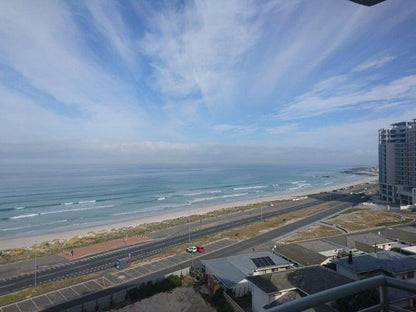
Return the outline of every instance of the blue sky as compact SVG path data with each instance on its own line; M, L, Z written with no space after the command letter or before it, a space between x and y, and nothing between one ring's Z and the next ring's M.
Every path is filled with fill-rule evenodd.
M161 162L310 163L377 164L377 130L392 123L416 118L416 0L389 0L369 8L344 0L286 0L264 1L215 1L0 1L0 158L4 161L33 162Z

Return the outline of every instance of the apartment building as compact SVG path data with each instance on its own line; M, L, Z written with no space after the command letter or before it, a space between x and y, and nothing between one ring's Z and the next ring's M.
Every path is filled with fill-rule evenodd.
M416 204L416 118L412 121L408 121L392 124L390 128L379 129L379 175L380 197L381 200L402 205L412 205Z

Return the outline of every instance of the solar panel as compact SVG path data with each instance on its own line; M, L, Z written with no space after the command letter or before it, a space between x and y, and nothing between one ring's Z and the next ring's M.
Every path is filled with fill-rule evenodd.
M263 267L267 267L275 265L275 264L272 259L269 256L265 257L255 258L251 259L256 266L258 268Z

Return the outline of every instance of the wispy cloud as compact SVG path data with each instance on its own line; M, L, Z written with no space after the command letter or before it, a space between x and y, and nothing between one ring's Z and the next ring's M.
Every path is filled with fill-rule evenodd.
M409 105L413 103L416 97L416 75L405 76L386 83L380 82L374 83L370 87L367 83L357 84L357 78L351 75L347 75L342 77L338 77L328 80L321 84L317 84L312 90L297 97L293 102L289 104L274 115L278 119L288 120L302 118L304 119L340 111L359 109L363 111L377 107L377 103L385 108L397 106L397 102L403 105Z
M114 50L129 67L133 66L136 61L134 39L135 38L134 31L129 28L123 18L121 11L122 7L122 3L109 1L108 2L104 2L92 0L93 1L86 1L85 4L88 11L92 18L92 24L94 25L94 29L98 32L100 37L107 41L107 45L99 45L104 46L108 49Z
M195 2L179 10L174 9L153 15L153 21L140 43L141 47L149 58L152 71L150 81L153 88L168 96L175 98L185 98L195 96L202 96L208 106L217 100L231 98L238 82L234 69L244 61L243 57L257 42L260 36L258 26L254 21L258 10L252 1L230 1L222 2L220 11L217 2L208 1L206 2Z
M116 159L119 150L125 159L154 160L175 157L180 161L188 153L195 155L196 159L218 159L234 159L245 148L250 152L245 161L258 159L271 160L282 152L301 151L304 143L316 156L321 152L314 146L322 146L327 153L330 148L325 142L335 142L335 132L345 138L350 123L353 135L351 149L369 152L357 129L377 127L386 121L383 116L411 119L416 96L416 71L413 65L416 48L414 38L416 3L389 1L370 9L345 1L324 1L318 6L312 1L254 1L250 0L165 2L143 1L104 2L100 1L30 2L17 0L0 2L0 154L7 149L7 155L41 155L39 146L59 158L74 153L92 159L94 153ZM264 157L255 151L255 145L260 146ZM317 135L310 141L304 141L313 133Z
M252 133L256 131L256 128L253 126L243 126L239 125L223 124L213 125L212 129L215 133L222 134L227 134L235 136L236 135L240 136L242 135L246 135Z
M391 56L385 56L387 57L383 57L366 61L357 66L352 70L354 71L360 71L372 68L378 68L395 59L395 57Z

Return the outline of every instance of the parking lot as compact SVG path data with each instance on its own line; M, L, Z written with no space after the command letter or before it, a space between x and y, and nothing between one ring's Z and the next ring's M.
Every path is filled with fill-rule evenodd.
M92 293L139 278L168 268L183 263L186 270L186 263L190 260L196 260L201 257L214 251L225 248L236 242L227 238L205 245L205 253L189 253L185 251L179 254L167 257L159 260L148 262L143 262L139 264L134 264L130 267L126 269L118 271L115 270L106 274L102 277L77 284L49 292L27 299L6 306L0 307L0 312L28 312L41 311L49 307Z

